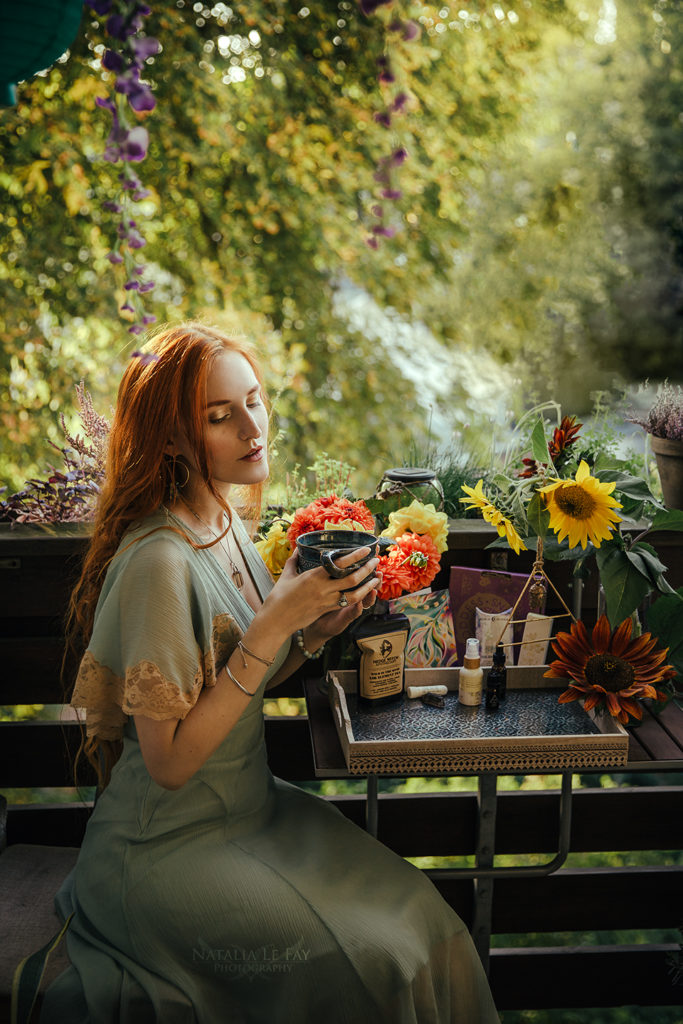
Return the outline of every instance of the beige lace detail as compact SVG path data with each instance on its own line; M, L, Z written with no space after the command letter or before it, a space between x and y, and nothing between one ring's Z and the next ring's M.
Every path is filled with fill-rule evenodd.
M230 614L220 614L213 619L210 649L205 654L195 676L191 689L187 692L182 691L176 683L167 679L152 661L142 661L130 669L124 679L97 661L88 650L83 657L70 704L86 710L86 731L88 736L97 735L100 739L120 740L128 715L143 714L155 720L183 719L195 704L203 686L215 686L217 674L230 656L241 636L241 631Z
M242 635L242 632L233 618L228 613L216 615L212 621L211 649L205 656L205 685L212 686L216 684L216 676L223 667L236 647Z

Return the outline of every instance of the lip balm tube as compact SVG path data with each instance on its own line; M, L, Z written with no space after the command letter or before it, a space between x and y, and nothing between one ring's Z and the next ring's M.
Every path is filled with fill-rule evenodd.
M449 692L446 685L424 685L422 686L407 686L406 691L408 698L418 698L428 693L444 696Z

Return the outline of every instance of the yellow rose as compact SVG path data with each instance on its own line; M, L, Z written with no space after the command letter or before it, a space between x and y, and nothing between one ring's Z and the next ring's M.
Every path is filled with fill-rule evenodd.
M323 528L325 530L343 530L367 532L364 525L348 518L337 522L325 520Z
M255 547L274 579L280 575L286 561L292 555L292 550L287 540L287 529L290 524L289 521L277 520L270 527L264 539L255 543Z
M381 535L395 538L408 531L418 534L430 534L440 554L447 550L448 518L444 512L438 512L433 504L424 504L417 500L413 500L411 504L390 513L389 524Z

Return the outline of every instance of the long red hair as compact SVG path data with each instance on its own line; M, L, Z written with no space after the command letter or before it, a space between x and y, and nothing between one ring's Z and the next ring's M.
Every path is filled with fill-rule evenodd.
M169 439L181 428L185 432L193 452L195 464L208 487L229 516L230 510L212 483L206 443L206 392L208 375L215 359L223 351L238 352L249 362L263 391L262 370L249 346L201 323L189 322L160 329L144 347L144 355L132 357L121 379L109 440L104 480L97 506L91 542L86 554L81 575L71 596L67 626L68 654L80 661L92 634L96 606L108 567L129 527L157 511L183 482L175 480L179 464L166 451ZM120 745L90 735L81 746L96 772L101 786L107 783L111 770L120 753ZM261 504L262 484L246 487L247 517L257 523Z

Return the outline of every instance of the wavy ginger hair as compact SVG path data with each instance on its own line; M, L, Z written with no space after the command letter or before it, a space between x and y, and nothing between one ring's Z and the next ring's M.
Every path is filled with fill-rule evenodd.
M202 324L191 322L163 328L146 344L144 357L133 356L122 377L109 439L104 480L97 506L92 537L85 558L81 575L71 596L67 625L68 653L80 660L90 640L97 602L108 568L127 529L156 511L169 499L176 486L177 460L166 452L168 441L180 428L185 432L202 479L230 517L230 510L212 483L206 441L206 396L208 375L218 355L225 351L239 353L249 362L264 393L261 370L252 352L246 345ZM92 736L84 738L81 748L96 771L100 786L105 786L120 752L121 744ZM261 503L262 484L246 487L251 520L257 521Z

